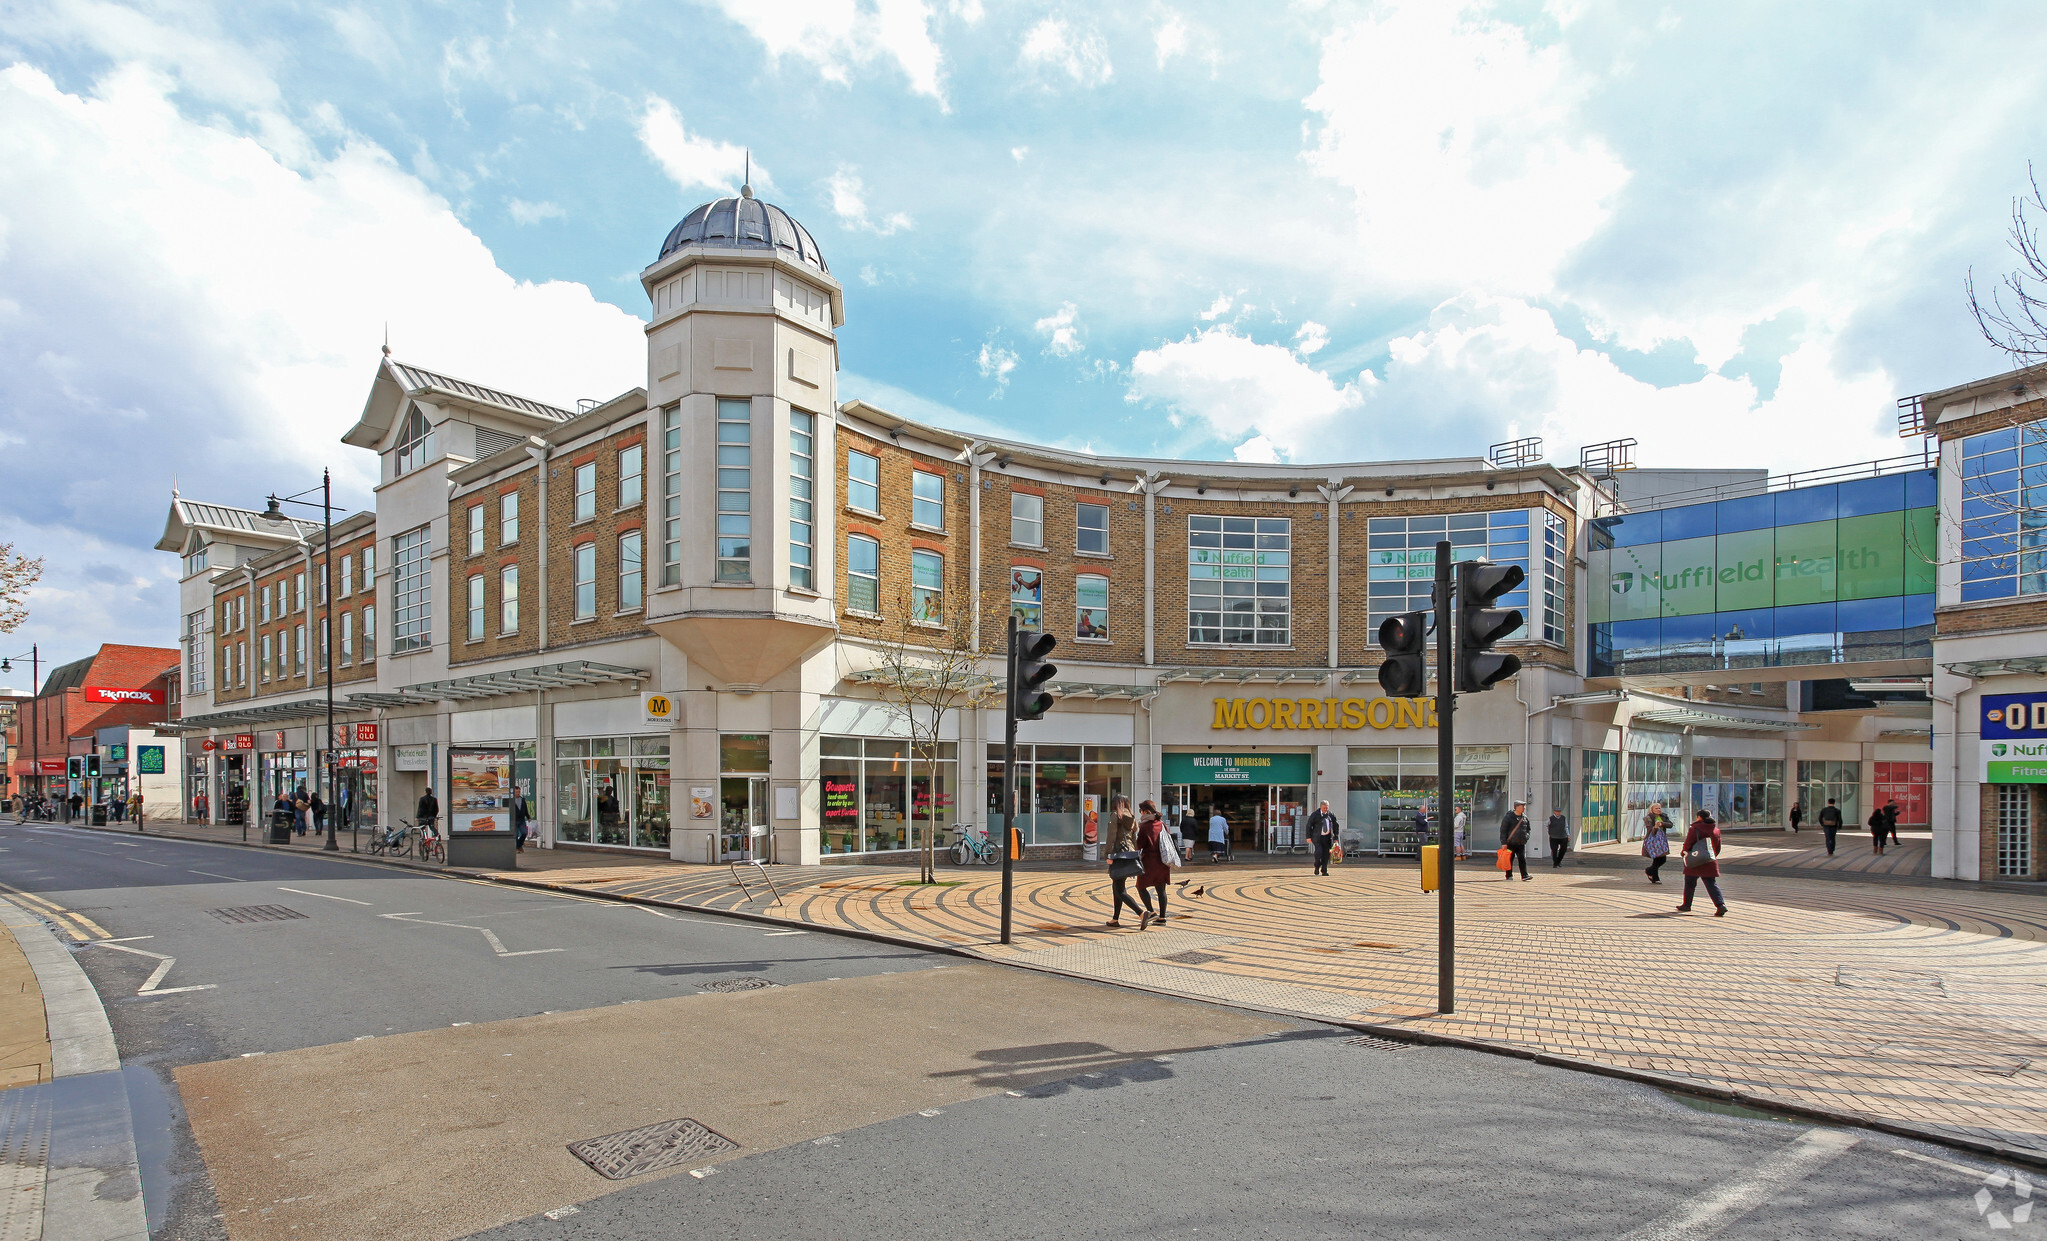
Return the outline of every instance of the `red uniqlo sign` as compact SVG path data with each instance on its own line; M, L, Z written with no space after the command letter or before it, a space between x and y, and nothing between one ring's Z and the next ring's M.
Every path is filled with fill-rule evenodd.
M284 730L276 730L273 734L274 739L273 748L280 751L284 750L286 746L286 734Z
M354 726L356 742L373 744L378 741L378 724L373 723L359 723Z
M85 701L92 703L142 703L152 705L163 705L163 691L156 689L138 689L95 686L85 686L82 691Z
M233 750L252 751L256 749L256 739L254 734L238 734L233 737Z

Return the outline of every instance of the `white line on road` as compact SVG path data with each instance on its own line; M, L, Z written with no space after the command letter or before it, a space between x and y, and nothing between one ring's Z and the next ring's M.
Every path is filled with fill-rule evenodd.
M794 931L786 931L765 933L765 937L777 937L808 934L810 932L799 930Z
M145 935L102 939L94 942L102 944L112 944L145 940L154 938L153 934Z
M1685 1241L1715 1230L1762 1205L1776 1191L1808 1175L1817 1166L1856 1145L1859 1139L1842 1131L1814 1129L1803 1134L1770 1163L1699 1198L1664 1219L1628 1235L1628 1241Z
M313 892L287 887L280 886L277 890L360 905L369 906L374 903L354 899Z
M383 919L413 922L417 924L431 925L473 930L482 933L498 957L508 957L545 954L565 951L565 948L549 948L533 950L511 951L507 950L497 936L488 928L450 922L434 921L416 917L418 910L411 913L397 913L377 915Z
M168 868L168 864L137 858L138 863Z
M1889 1153L1953 1172L1970 1181L1980 1183L1990 1173L1986 1170L1974 1168L1903 1149L1894 1149Z
M172 988L159 988L159 984L175 965L176 958L128 946L108 940L100 940L89 946L103 946L113 950L156 959L159 964L136 994L140 998L183 993L216 988L217 984L205 984Z
M239 877L222 875L214 872L207 872L202 870L188 869L188 873L204 875L238 882L242 881Z

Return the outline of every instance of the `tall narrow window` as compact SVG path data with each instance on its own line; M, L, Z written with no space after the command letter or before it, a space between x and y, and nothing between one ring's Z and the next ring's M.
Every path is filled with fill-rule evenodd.
M847 503L850 508L879 515L878 457L857 451L848 451Z
M913 472L912 519L913 524L936 530L944 529L944 481L943 476L919 470Z
M409 412L402 426L394 459L394 476L402 475L420 467L429 459L430 426L421 411L414 407Z
M347 598L351 596L353 589L354 567L355 562L353 555L345 555L341 557L338 585L338 593L341 598Z
M792 409L790 436L790 479L789 522L790 586L814 589L813 558L813 536L814 414Z
M367 606L362 609L361 633L362 637L362 659L366 663L375 661L377 648L376 637L375 607Z
M1022 492L1011 492L1011 530L1010 541L1014 544L1030 547L1043 547L1043 497Z
M912 580L911 601L911 618L914 623L935 625L943 623L943 593L944 557L936 552L919 549L912 552L911 575Z
M485 536L484 507L480 503L467 507L467 554L471 556L481 555L485 550Z
M510 565L501 569L500 606L500 634L515 634L519 625L519 595L518 566Z
M393 651L400 654L428 648L431 644L432 593L429 548L430 527L423 526L394 538L394 612Z
M247 684L247 642L238 642L236 649L237 675L237 688L245 688Z
M306 610L306 575L303 571L294 575L294 601L292 611L302 613Z
M572 554L573 564L573 580L574 618L579 620L593 618L596 614L596 549L594 543L583 543L575 547Z
M847 544L848 610L872 614L878 613L879 591L879 546L877 540L861 535L849 535Z
M306 626L301 624L294 627L294 675L301 676L305 674L307 659Z
M639 609L643 602L642 532L635 530L619 535L619 599L618 610L622 612Z
M316 567L314 577L317 597L316 601L319 606L324 606L329 603L328 592L329 565L324 561Z
M1041 569L1029 566L1011 566L1011 611L1021 629L1042 629L1043 573Z
M675 585L680 583L681 521L681 416L678 408L665 412L663 433L664 459L663 519L662 536L662 581L664 585Z
M268 623L272 618L272 587L267 584L260 588L258 596L259 602L259 623Z
M596 511L596 466L593 461L574 467L573 475L574 487L574 522L594 518Z
M485 616L486 604L485 579L481 574L468 577L467 594L467 637L469 641L481 641L485 635Z
M751 581L750 550L750 403L746 400L718 400L717 405L717 581Z
M2030 785L1995 785L1997 796L1997 872L2000 877L2031 878L2033 870L2031 814L2033 793Z
M519 492L509 491L500 496L500 547L516 543L519 537Z
M1105 641L1109 639L1108 616L1109 578L1100 575L1082 574L1076 577L1077 622L1076 627L1076 638L1080 640L1096 640Z
M330 640L328 626L323 623L319 627L319 648L318 667L323 670L328 667L331 656L329 645Z
M345 666L352 665L354 657L354 612L341 612L338 617L340 634L339 640L340 652L340 665Z
M619 489L618 505L622 508L641 504L643 499L644 463L645 445L635 444L620 451L618 455Z
M1108 534L1108 506L1081 502L1076 506L1077 550L1083 553L1106 555L1109 551Z

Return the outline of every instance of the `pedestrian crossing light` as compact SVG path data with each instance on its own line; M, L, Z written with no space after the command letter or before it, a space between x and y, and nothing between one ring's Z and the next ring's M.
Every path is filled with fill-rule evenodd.
M1016 634L1015 673L1016 679L1012 698L1016 720L1033 720L1042 718L1055 702L1054 696L1043 687L1057 672L1057 666L1045 661L1057 644L1056 638L1041 631L1019 629Z
M1400 698L1417 698L1426 695L1427 685L1426 641L1428 613L1416 611L1390 617L1381 623L1378 633L1378 644L1386 654L1378 670L1378 681L1388 696Z
M1470 559L1456 564L1456 581L1458 623L1456 649L1456 691L1462 693L1484 692L1496 683L1518 673L1522 663L1515 655L1492 653L1493 645L1524 626L1524 614L1516 609L1497 609L1489 605L1521 585L1526 575L1520 567Z

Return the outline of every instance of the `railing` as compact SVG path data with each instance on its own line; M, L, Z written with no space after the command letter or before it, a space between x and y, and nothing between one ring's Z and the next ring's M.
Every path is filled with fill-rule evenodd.
M1923 396L1916 395L1898 399L1896 403L1899 410L1897 421L1900 438L1908 438L1930 434L1931 430L1924 422Z
M1841 466L1827 467L1662 494L1630 502L1608 500L1597 507L1597 516L1607 516L1627 512L1644 512L1745 497L1835 482L1934 468L1938 464L1937 448L1929 441L1920 451L1895 457Z

